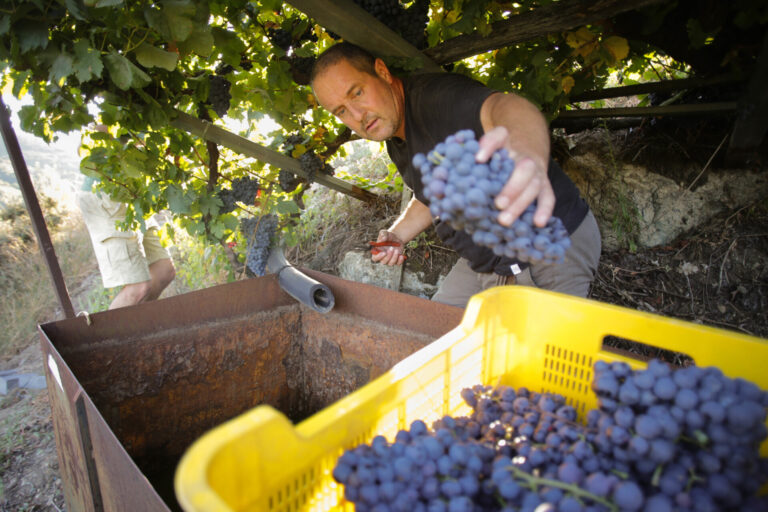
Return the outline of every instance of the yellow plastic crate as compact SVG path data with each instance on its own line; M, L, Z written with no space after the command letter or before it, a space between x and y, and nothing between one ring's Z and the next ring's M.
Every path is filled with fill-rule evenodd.
M260 406L210 431L188 449L176 470L175 487L179 502L186 511L301 511L354 510L342 497L342 487L334 482L330 474L340 453L381 433L392 441L397 431L419 418L429 423L444 415L461 415L470 412L460 397L460 389L477 384L499 384L561 394L583 415L597 404L590 387L594 362L624 360L637 369L645 363L603 349L604 337L611 335L686 354L702 366L719 366L727 376L746 378L768 389L768 340L757 338L565 295L523 287L492 288L472 298L458 327L399 363L387 373L297 425L269 406ZM763 455L768 454L768 442L761 447Z

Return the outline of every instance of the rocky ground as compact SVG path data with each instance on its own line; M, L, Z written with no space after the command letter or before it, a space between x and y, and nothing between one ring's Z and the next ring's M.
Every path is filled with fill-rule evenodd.
M606 248L603 252L597 275L590 293L591 299L761 337L768 338L768 203L764 197L736 208L724 209L703 223L664 244L649 248ZM0 511L59 511L65 509L46 392L18 390L0 398L0 470L3 488ZM294 251L288 255L292 262L335 274L341 259L348 250L365 251L365 241L375 239L378 230L386 226L398 213L396 207L389 206L379 209L361 208L355 214L355 221L328 230L312 251ZM432 283L454 263L456 256L430 234L409 249L408 269L421 272ZM31 338L27 350L2 363L2 369L15 368L31 372L43 373L37 338ZM616 346L651 357L660 356L679 363L684 360L684 356L617 340ZM710 145L695 152L700 170L721 137L712 135ZM633 148L628 146L612 158L630 158ZM696 174L676 168L688 184ZM690 156L685 165L695 169Z

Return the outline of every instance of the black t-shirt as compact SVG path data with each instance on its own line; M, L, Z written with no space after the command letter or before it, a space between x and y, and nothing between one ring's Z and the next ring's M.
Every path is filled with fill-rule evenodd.
M483 133L480 115L482 103L495 92L480 83L462 75L445 73L415 75L403 79L405 99L405 125L406 139L392 138L386 142L388 152L405 182L413 191L416 198L424 204L430 205L424 195L420 172L412 166L412 157L418 153L426 153L448 136L464 129L472 129L478 139ZM495 255L491 249L476 245L466 232L454 230L447 223L439 221L435 225L438 237L469 261L472 269L478 272L494 272L501 275L511 275L513 263L524 269L528 265L506 257ZM550 160L548 174L556 199L553 215L561 219L569 233L573 233L587 214L589 208L576 187L554 160Z

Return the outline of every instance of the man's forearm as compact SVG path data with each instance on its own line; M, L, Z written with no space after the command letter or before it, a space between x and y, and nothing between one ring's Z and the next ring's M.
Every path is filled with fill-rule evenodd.
M428 207L417 199L414 196L409 202L406 208L388 230L393 233L405 243L410 241L432 224L432 215Z
M547 167L550 153L550 135L546 120L537 107L524 98L514 94L504 94L498 93L488 97L481 110L481 122L485 133L497 126L503 126L507 129L509 136L507 147L530 158L537 160L537 164Z

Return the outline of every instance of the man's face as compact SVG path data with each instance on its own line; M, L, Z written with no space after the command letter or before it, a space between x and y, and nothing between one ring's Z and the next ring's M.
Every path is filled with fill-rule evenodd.
M376 60L376 76L360 71L347 61L343 60L324 70L313 82L313 89L318 102L347 126L363 138L376 141L383 141L395 135L402 122L402 108L398 103L397 97L392 87L393 79L382 61Z

